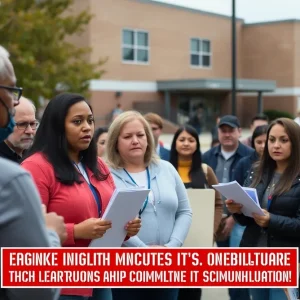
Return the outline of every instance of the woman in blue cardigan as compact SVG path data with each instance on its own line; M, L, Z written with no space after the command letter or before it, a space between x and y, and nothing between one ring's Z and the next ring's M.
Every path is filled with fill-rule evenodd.
M107 147L107 161L110 167L117 188L132 188L137 186L144 187L151 189L149 196L145 201L139 213L142 220L142 226L138 235L124 242L124 246L131 247L178 247L182 246L188 233L191 224L192 214L186 190L182 181L174 167L168 162L159 159L155 152L154 140L152 134L150 126L140 113L132 111L122 113L110 126ZM168 289L134 289L112 289L114 300L125 299L136 300L146 298L166 300L177 300L178 290L174 288Z

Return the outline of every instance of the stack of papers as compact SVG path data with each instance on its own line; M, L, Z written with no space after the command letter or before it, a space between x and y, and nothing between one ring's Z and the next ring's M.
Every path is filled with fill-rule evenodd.
M287 294L288 300L295 300L299 299L298 296L298 289L294 288L288 288L287 290Z
M139 211L148 195L151 190L147 189L137 187L133 189L116 189L113 194L107 207L101 219L112 221L112 228L109 229L102 238L96 239L90 243L89 247L121 247L126 235L125 225L131 220L137 217Z
M234 200L237 203L244 205L241 210L244 215L249 217L253 217L252 214L254 213L263 216L265 215L260 206L259 201L257 195L256 189L252 188L241 187L237 181L233 181L228 183L221 183L217 185L213 185L212 187L221 193L225 198Z

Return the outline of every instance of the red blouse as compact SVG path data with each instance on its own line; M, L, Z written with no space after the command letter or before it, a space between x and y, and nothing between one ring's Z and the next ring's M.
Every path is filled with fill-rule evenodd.
M42 201L47 207L47 212L55 212L59 215L63 216L66 224L67 232L67 239L62 246L67 247L87 247L91 241L84 239L74 239L74 225L82 222L88 218L99 218L97 203L91 190L87 182L83 179L81 184L75 183L72 185L65 185L56 180L53 166L48 161L41 153L36 153L25 160L21 165L30 172L35 182L40 194ZM115 184L108 168L100 158L98 160L99 168L103 174L109 174L106 180L102 181L98 181L90 170L86 169L91 183L99 193L102 206L102 215L105 210L115 188ZM81 289L62 289L61 294L66 295L92 296L92 289L86 288Z

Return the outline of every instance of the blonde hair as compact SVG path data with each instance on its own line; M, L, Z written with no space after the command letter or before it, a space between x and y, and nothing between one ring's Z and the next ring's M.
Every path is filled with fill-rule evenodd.
M137 120L141 122L144 128L147 140L147 148L144 157L144 161L146 166L148 166L152 163L156 163L159 159L155 151L155 144L151 129L148 122L145 119L139 112L135 111L128 111L122 113L114 120L110 126L108 133L107 143L106 150L106 158L108 165L114 169L123 168L123 162L118 150L117 146L120 133L125 124L132 121Z

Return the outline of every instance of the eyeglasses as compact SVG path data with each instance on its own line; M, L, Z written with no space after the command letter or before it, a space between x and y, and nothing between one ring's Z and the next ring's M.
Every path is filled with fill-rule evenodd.
M14 106L17 106L19 103L20 97L21 99L23 89L19 87L13 87L2 85L0 85L0 88L3 88L7 90L12 94L14 103Z
M39 122L37 121L33 121L35 122L26 122L16 123L17 128L20 130L25 130L30 126L32 130L36 130L38 127L39 126Z

